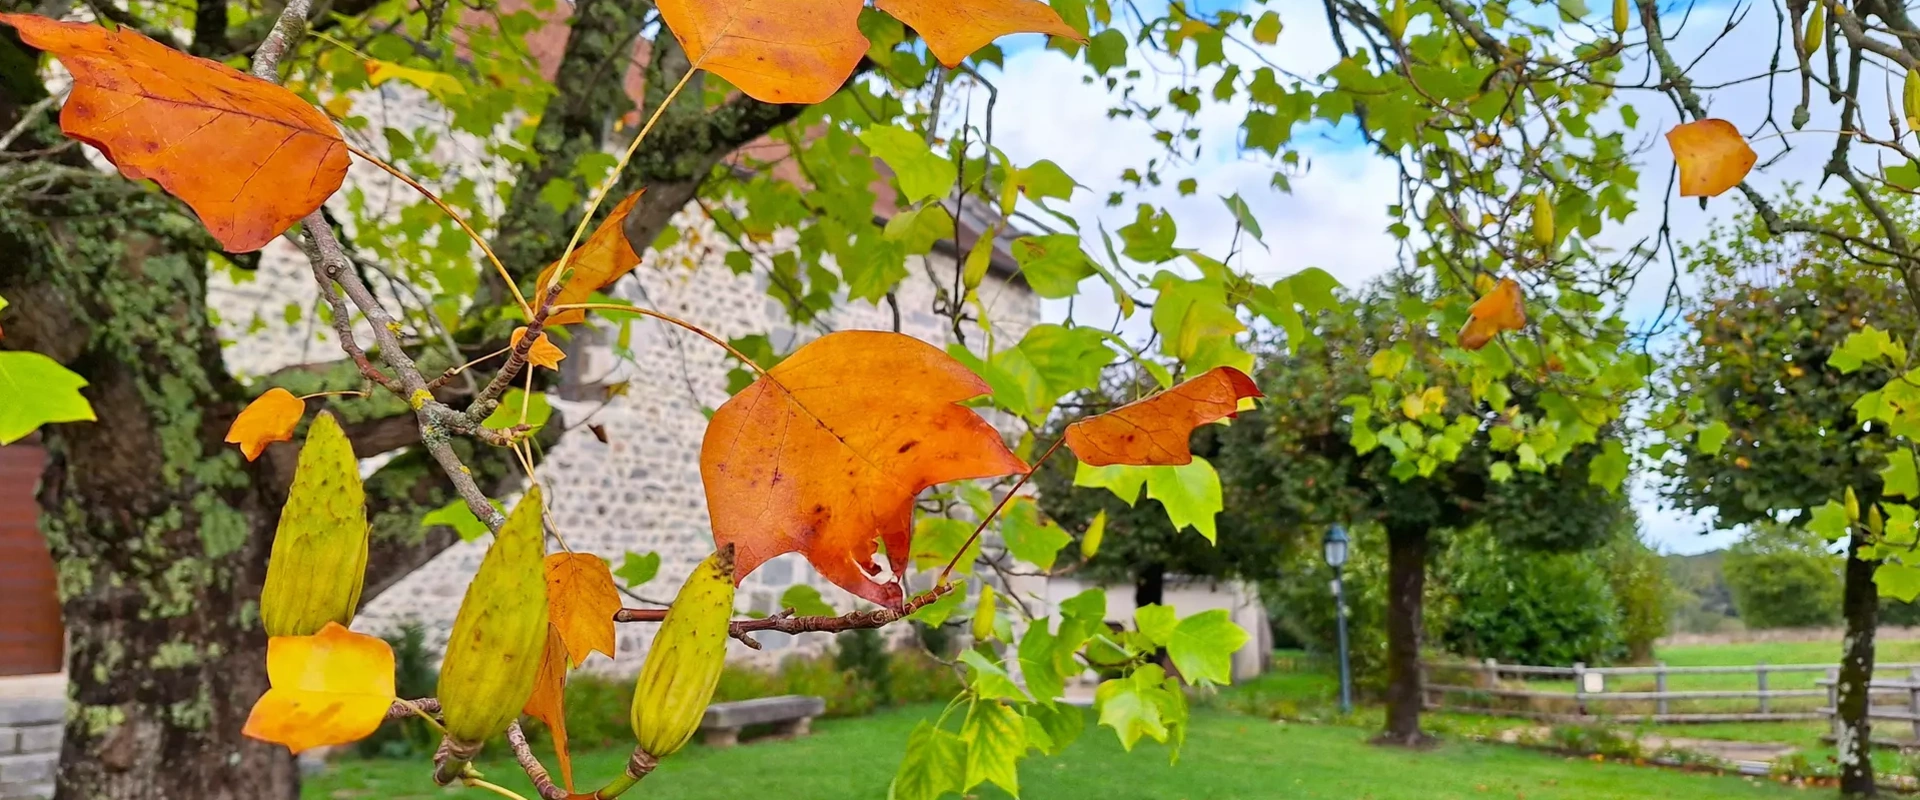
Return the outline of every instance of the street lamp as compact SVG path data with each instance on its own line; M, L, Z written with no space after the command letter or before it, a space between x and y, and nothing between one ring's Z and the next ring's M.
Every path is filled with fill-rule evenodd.
M1343 527L1335 524L1328 531L1323 541L1323 554L1326 562L1334 571L1332 589L1336 603L1340 689L1340 708L1343 715L1352 713L1351 682L1348 651L1346 610L1341 574L1349 554L1349 540Z

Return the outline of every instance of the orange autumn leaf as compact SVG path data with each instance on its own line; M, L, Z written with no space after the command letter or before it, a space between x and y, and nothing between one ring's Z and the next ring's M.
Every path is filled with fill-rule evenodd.
M929 486L957 480L1026 473L1028 466L1004 446L999 434L976 413L956 403L988 393L988 385L957 360L913 337L888 332L847 331L828 334L806 345L722 405L712 418L702 444L701 467L716 545L736 547L736 583L766 561L787 552L801 552L824 577L857 596L897 609L903 601L902 584L911 549L911 514L916 495ZM876 563L876 540L886 545L886 563Z
M627 215L644 193L644 189L626 198L615 207L588 238L578 246L568 260L573 274L555 301L557 305L586 303L594 292L612 283L639 265L641 258L632 248L623 230ZM568 309L551 314L547 321L548 326L573 324L585 320L585 310ZM561 264L556 261L541 271L536 286L547 287Z
M607 562L596 555L585 553L555 553L546 556L544 565L548 589L551 621L563 639L576 667L584 663L589 653L596 650L610 657L615 655L614 613L621 609L622 604Z
M60 115L64 133L96 148L132 180L152 179L193 208L214 238L230 252L256 251L317 208L342 185L349 163L345 143L324 114L288 90L216 62L175 51L125 27L111 31L96 25L61 22L32 15L3 14L0 21L15 27L25 42L52 54L74 75L74 88Z
M1075 422L1066 428L1065 444L1081 462L1091 466L1126 465L1184 465L1193 462L1188 440L1198 426L1236 415L1242 399L1264 396L1249 376L1234 367L1220 366L1156 395L1122 406L1112 411Z
M755 99L771 103L817 103L832 95L845 82L871 45L857 27L863 0L811 0L801 3L760 0L660 0L656 6L696 67L710 70ZM880 0L878 7L915 29L941 61L951 67L999 36L1019 32L1045 33L1085 41L1047 5L1036 0Z
M321 746L349 743L368 736L381 724L396 698L394 656L388 643L376 637L352 632L331 621L315 635L271 637L268 642L267 669L271 687L255 704L242 732L255 739L283 744L294 753Z
M564 710L564 689L568 665L568 649L558 627L549 624L549 632L532 693L524 707L522 712L544 722L551 733L563 782L569 793L573 792L573 781ZM612 624L610 614L607 623Z
M1719 195L1741 183L1757 161L1757 154L1731 123L1721 119L1704 119L1674 127L1666 135L1679 171L1679 194L1684 197L1710 197Z
M1498 332L1519 330L1526 324L1524 300L1520 286L1512 278L1502 278L1488 293L1476 301L1469 309L1470 317L1458 334L1460 346L1469 350L1482 349Z
M535 366L558 370L559 366L558 362L566 358L566 353L553 343L548 335L543 331L529 348L527 355L527 362ZM516 329L511 336L510 346L517 347L527 332L527 327L523 326Z
M247 461L253 461L273 442L290 441L305 410L305 402L283 388L275 387L263 393L238 414L231 425L224 441L239 445Z

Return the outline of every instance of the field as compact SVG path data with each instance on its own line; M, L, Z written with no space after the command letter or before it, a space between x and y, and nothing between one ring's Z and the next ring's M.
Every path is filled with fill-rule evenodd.
M1164 749L1148 744L1124 754L1110 730L1092 727L1062 758L1035 756L1023 763L1020 776L1024 798L1121 800L1244 800L1251 798L1314 800L1453 800L1524 797L1530 800L1617 800L1682 797L1694 800L1795 797L1804 793L1762 781L1566 758L1513 747L1452 741L1433 751L1413 752L1367 745L1368 730L1347 726L1282 723L1217 710L1196 712L1195 724L1178 764L1170 764ZM736 800L743 797L776 796L786 800L855 800L884 798L907 734L918 720L939 713L936 706L898 709L868 717L818 723L815 734L796 741L754 743L728 749L694 747L667 761L635 791L634 797L670 797L679 800ZM422 761L344 760L305 782L303 800L377 800L440 797ZM617 772L627 755L614 749L578 753L575 763L580 775L604 778ZM515 767L497 756L481 765L488 777L526 795L531 789ZM998 790L980 789L979 797L1005 798Z

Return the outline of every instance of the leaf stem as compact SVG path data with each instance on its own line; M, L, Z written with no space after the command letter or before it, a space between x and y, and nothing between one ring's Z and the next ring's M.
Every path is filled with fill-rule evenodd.
M476 243L504 280L527 318L532 319L533 311L510 274L485 240L467 222L463 217L428 189L408 175L382 160L356 147L350 143L345 143L351 153L389 173L414 189L446 214Z
M648 119L616 163L590 201L559 261L560 268L552 271L554 281L571 266L570 260L598 208L612 191L622 173L642 143L698 70L691 66L650 115ZM546 287L542 285L540 294L545 295Z
M464 784L470 787L483 789L513 800L527 800L524 797L506 788L472 776L467 776L462 779Z
M339 396L366 397L368 393L363 391L353 390L335 390L333 391L322 391L300 396L297 398L303 401L322 397Z
M424 720L444 737L450 735L440 721L436 719L418 704L413 701L396 698L394 702L405 707L415 715Z
M971 535L957 550L935 582L936 586L946 584L952 571L961 557L981 535L985 527L997 517L1031 478L1064 442L1064 436L1056 440L1003 497L988 516L981 521Z
M766 370L758 365L755 361L734 347L725 340L695 324L664 313L632 305L603 303L580 303L578 304L563 304L552 306L551 311L576 310L612 310L652 317L682 328L694 333L721 347L759 375L766 375Z

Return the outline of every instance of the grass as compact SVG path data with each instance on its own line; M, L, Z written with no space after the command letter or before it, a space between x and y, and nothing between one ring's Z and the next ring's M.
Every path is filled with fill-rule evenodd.
M1030 756L1019 772L1023 796L1051 800L1244 800L1255 798L1314 800L1455 800L1525 796L1531 800L1617 800L1681 797L1697 800L1782 798L1802 794L1768 782L1558 757L1512 747L1453 742L1423 753L1366 745L1368 731L1348 726L1277 723L1222 711L1199 710L1179 764L1169 764L1166 749L1146 744L1123 753L1110 729L1093 727L1061 757ZM938 714L938 706L916 706L860 718L819 722L813 735L795 741L758 743L718 750L695 746L669 759L635 791L635 797L671 797L677 800L736 800L743 797L777 797L787 800L884 799L906 737L916 722ZM305 782L303 800L438 798L445 792L431 785L425 758L416 761L344 760ZM627 756L616 749L577 753L574 765L584 785L615 774ZM528 783L510 763L496 756L480 765L489 778L530 797ZM979 797L1005 798L997 789L981 789Z

